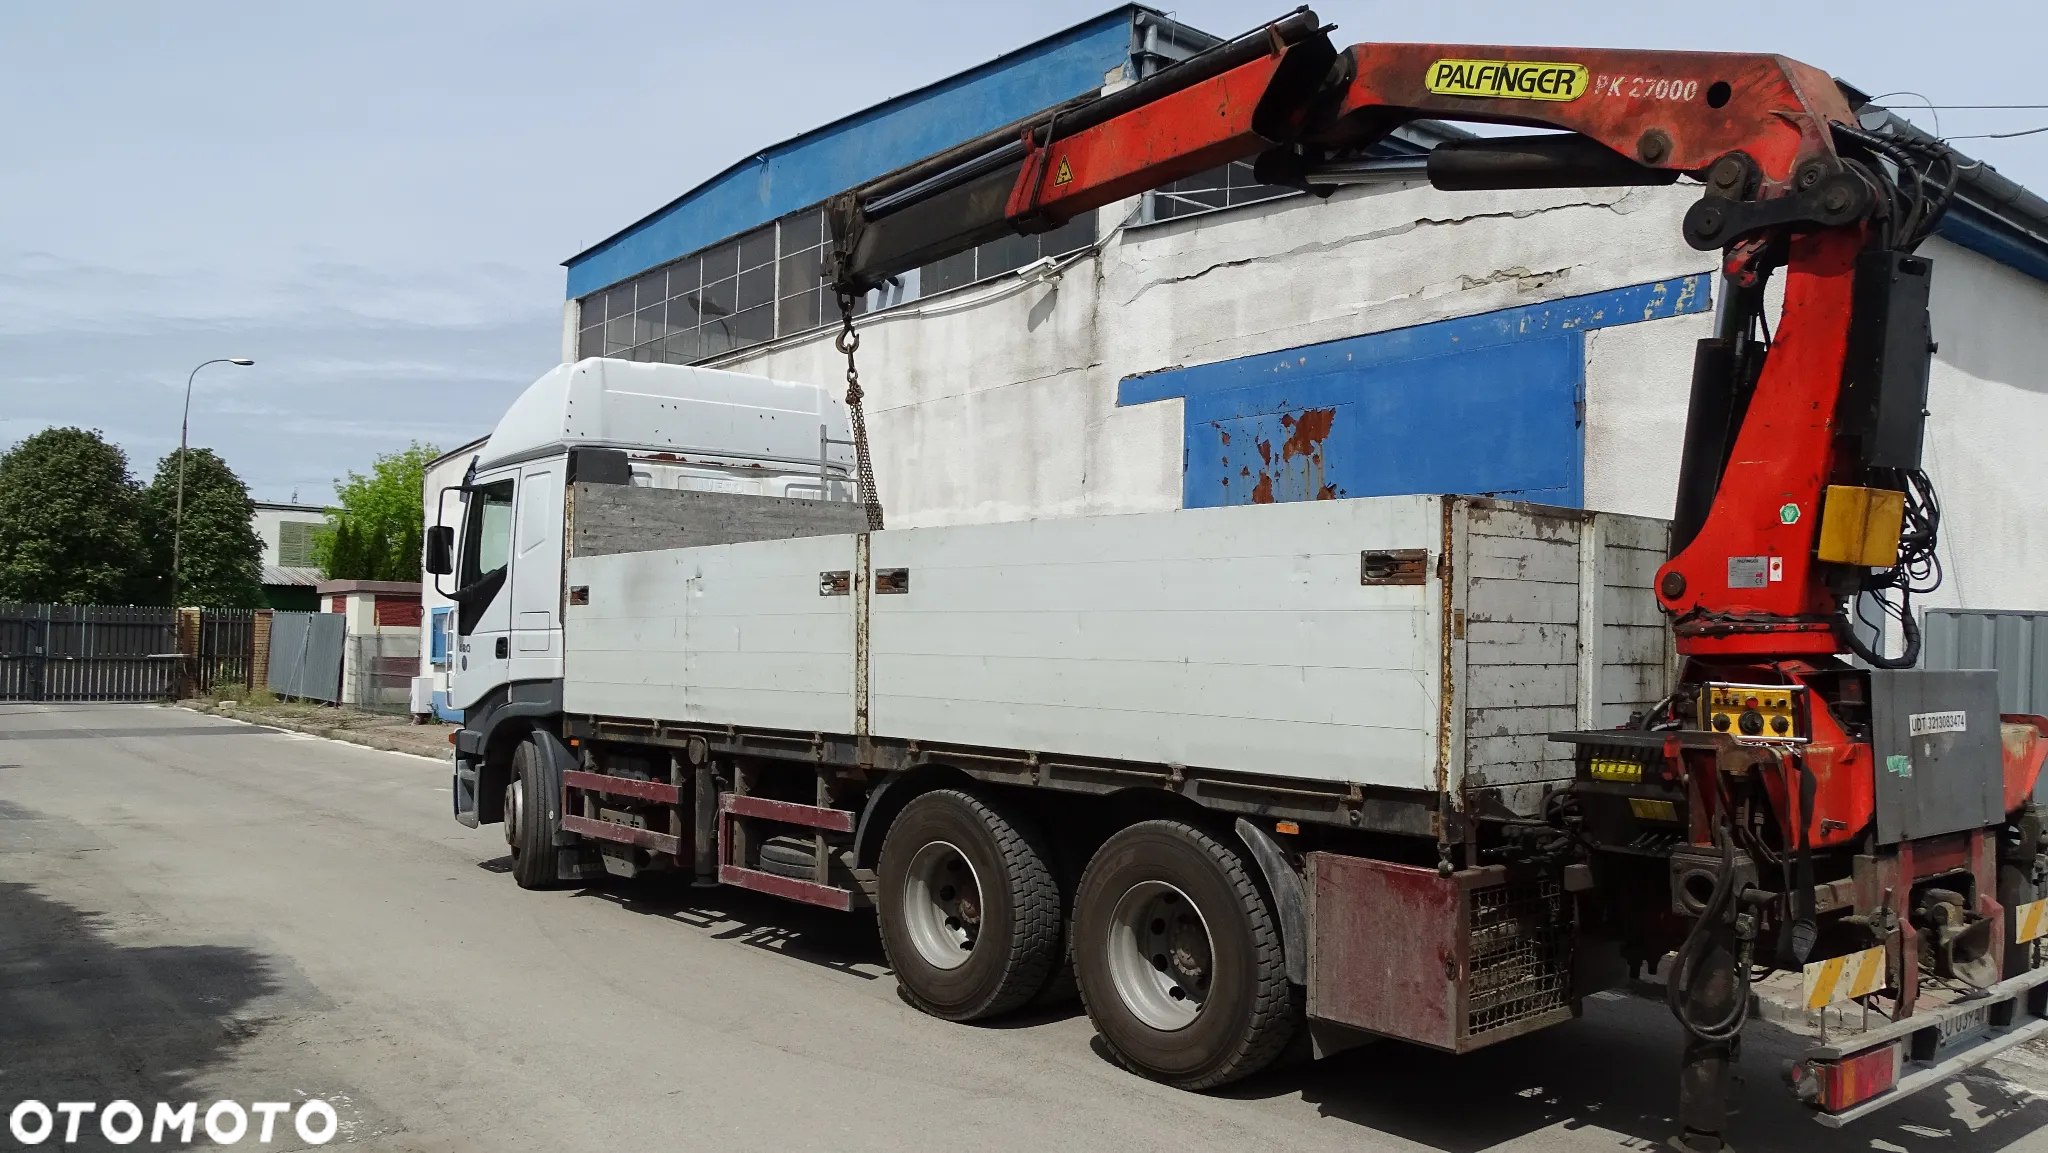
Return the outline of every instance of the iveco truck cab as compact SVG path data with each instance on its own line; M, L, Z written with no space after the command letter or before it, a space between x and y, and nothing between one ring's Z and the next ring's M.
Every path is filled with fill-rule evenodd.
M643 488L725 493L850 504L854 497L848 415L843 403L817 386L697 367L593 358L559 366L537 380L511 405L470 465L463 485L430 495L429 569L436 552L452 562L452 588L442 588L456 603L449 674L449 705L465 715L465 732L487 732L498 712L559 714L563 665L564 561L573 546L565 537L570 486L579 479ZM467 824L476 822L476 774L482 750L457 749L456 812ZM585 517L580 532L623 535L640 547L659 548L678 542L630 539L652 528L615 512L599 523Z

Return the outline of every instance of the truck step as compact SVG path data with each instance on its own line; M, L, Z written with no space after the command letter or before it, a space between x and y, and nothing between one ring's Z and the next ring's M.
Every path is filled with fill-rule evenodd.
M680 838L651 830L565 813L560 820L565 831L588 837L629 845L672 856L679 856L683 850Z
M749 817L846 833L854 832L856 814L848 810L800 804L743 794L725 793L720 796L721 810L735 817Z
M628 796L659 803L676 804L680 802L680 789L672 784L635 778L616 777L578 770L565 770L562 775L566 806L568 791L574 789L613 795Z
M852 890L825 885L732 865L720 865L718 878L721 883L754 890L796 901L847 911L855 907L857 893Z

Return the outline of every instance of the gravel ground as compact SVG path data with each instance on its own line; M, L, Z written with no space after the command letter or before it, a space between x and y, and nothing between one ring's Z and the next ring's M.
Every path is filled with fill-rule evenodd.
M313 703L277 701L264 702L202 699L179 702L181 708L363 745L369 747L445 760L450 754L450 737L457 726L437 720L416 724L409 715L383 714Z

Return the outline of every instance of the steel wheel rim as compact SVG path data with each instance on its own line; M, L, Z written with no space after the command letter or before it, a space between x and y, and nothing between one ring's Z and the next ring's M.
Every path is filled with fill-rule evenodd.
M932 841L917 850L906 871L901 907L906 931L921 960L937 969L950 970L967 963L979 932L983 910L981 885L971 862L957 846L945 841Z
M518 847L518 826L520 811L523 806L523 788L522 781L516 778L508 784L505 795L504 830L507 843L516 854Z
M1112 911L1106 945L1109 974L1122 1004L1142 1023L1161 1032L1179 1031L1196 1021L1213 983L1214 951L1212 938L1200 911L1181 889L1165 881L1149 880L1134 885L1123 894Z

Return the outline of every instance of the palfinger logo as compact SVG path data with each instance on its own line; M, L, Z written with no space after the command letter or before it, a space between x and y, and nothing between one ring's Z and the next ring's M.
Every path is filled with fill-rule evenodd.
M18 1102L9 1114L9 1131L15 1140L28 1147L51 1141L62 1144L78 1143L84 1119L96 1112L101 1135L110 1143L123 1147L141 1139L145 1126L143 1110L129 1100L116 1100L101 1108L95 1102L57 1102L53 1107L33 1098ZM218 1145L236 1145L249 1135L260 1145L275 1141L278 1115L292 1113L292 1126L300 1140L318 1146L333 1139L339 1126L335 1111L325 1100L309 1099L295 1108L287 1102L253 1102L246 1108L230 1099L213 1102L203 1114L203 1132ZM163 1144L167 1138L189 1145L202 1116L197 1103L189 1101L177 1107L157 1101L148 1128L148 1144ZM250 1134L253 1113L255 1133Z
M1568 102L1576 100L1586 92L1589 73L1584 65L1565 62L1521 62L1461 59L1441 59L1434 62L1426 76L1425 87L1433 94L1465 97L1500 98Z

